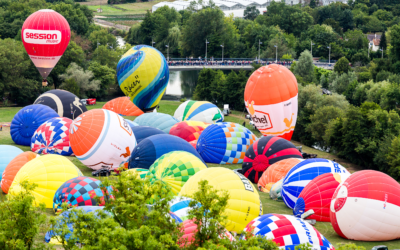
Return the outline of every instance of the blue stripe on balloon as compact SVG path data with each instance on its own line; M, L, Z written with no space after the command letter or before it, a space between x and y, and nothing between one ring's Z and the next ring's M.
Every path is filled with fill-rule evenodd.
M214 108L217 107L213 104L209 103L206 103L201 105L197 108L190 114L189 115L187 119L188 120L189 120L193 117L201 112L202 112L210 108Z
M158 52L161 62L161 66L159 71L156 76L149 85L136 95L133 102L140 108L142 109L146 108L150 108L151 106L154 102L164 90L169 80L169 71L164 56L159 52Z
M144 53L143 51L139 51L126 57L121 59L117 66L117 76L119 85L121 85L133 72L137 70L137 68L141 65L145 58Z
M184 208L190 207L189 206L189 204L191 200L185 200L181 201L177 203L176 203L170 207L170 211L175 212Z
M81 161L85 160L89 158L95 153L96 153L100 146L102 145L105 138L109 129L110 125L110 117L109 112L105 111L105 117L106 127L102 136L94 150L88 155L85 157L78 157L77 155L77 158Z

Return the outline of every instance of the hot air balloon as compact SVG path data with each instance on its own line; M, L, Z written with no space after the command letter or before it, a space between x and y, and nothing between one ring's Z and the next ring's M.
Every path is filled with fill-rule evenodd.
M68 180L83 175L79 169L69 160L66 157L58 155L46 155L34 159L25 164L18 172L13 181L9 190L9 194L13 195L19 193L23 187L19 186L21 182L26 181L37 184L39 186L31 192L35 198L36 204L44 202L47 208L53 208L53 197L58 188Z
M167 114L159 113L146 113L137 118L133 121L135 122L141 126L147 126L160 129L166 133L169 133L171 127L175 125L178 121L178 120L171 116Z
M140 168L149 169L152 164L160 157L165 154L174 151L184 151L192 154L198 158L203 161L200 155L196 151L189 143L178 137L166 134L161 134L157 135L151 136L141 141L135 148L132 152L129 162L129 168Z
M119 61L117 67L117 77L119 85L124 94L129 97L138 108L145 112L154 109L158 104L166 89L169 79L169 71L167 62L163 54L153 47L145 45L137 45L126 52Z
M20 149L14 146L6 145L0 145L0 174L3 175L3 173L10 162L20 154L24 152Z
M277 162L269 166L266 170L262 175L258 182L258 189L263 192L269 192L273 184L284 178L291 168L295 167L294 166L302 161L302 159L298 158L289 158Z
M39 156L35 153L31 152L27 151L29 152L24 152L17 155L14 159L9 162L2 175L1 183L1 187L4 193L8 193L9 188L13 181L15 176L22 167L28 162L34 159ZM7 152L7 150L3 151L2 146L1 144L0 146L0 154L4 153L11 154L10 152Z
M72 93L65 90L55 89L46 92L42 94L35 100L34 104L40 104L45 105L51 108L58 113L59 117L65 117L73 120L74 119L83 113L87 111L86 106L81 103L79 98Z
M298 149L289 141L282 138L271 136L266 136L254 142L249 148L246 152L246 155L243 161L242 168L242 172L244 176L245 176L254 183L258 183L259 179L262 175L265 170L271 165L285 159L294 158L298 158L302 159L302 155Z
M311 249L326 250L334 250L333 245L321 234L312 226L307 222L299 218L293 217L295 216L276 214L265 214L255 219L248 224L244 231L247 232L252 232L253 235L259 235L272 240L282 249L290 250L295 249L296 246L307 243L311 245Z
M199 190L199 182L203 180L207 180L209 185L213 186L217 190L226 190L229 194L229 198L227 207L224 213L227 217L226 225L224 225L228 231L232 231L239 232L243 230L248 223L250 221L262 214L262 204L258 192L250 181L242 175L229 169L221 167L215 167L213 168L209 168L202 170L190 178L182 188L178 196L185 196L189 197Z
M191 245L195 240L195 235L198 230L197 231L197 226L194 222L193 220L188 220L183 222L182 226L182 230L183 234L179 240L178 239L178 244L182 247L187 247ZM218 236L221 238L225 238L231 240L229 241L234 241L235 239L230 232L225 229L224 233Z
M174 151L163 155L154 162L149 169L148 175L152 184L158 182L160 182L170 188L173 196L178 194L185 183L194 175L198 172L208 167L196 156L190 153L183 151Z
M180 218L183 222L189 219L188 216L189 216L188 212L190 211L189 203L194 200L190 198L178 196L169 202L170 207L170 211L172 212ZM197 202L197 206L201 206L201 204Z
M101 109L105 109L110 110L118 114L125 116L139 116L145 113L141 110L134 104L129 100L129 97L118 97L107 102Z
M145 179L148 173L149 173L149 169L135 168L131 169L127 169L128 167L128 162L126 166L124 166L126 165L122 166L128 170L125 172L127 175L132 176L136 174L137 173L139 177L139 178L144 179Z
M169 134L177 136L189 142L196 141L197 144L197 140L204 129L208 127L211 124L207 123L194 121L185 121L177 123L170 129Z
M50 9L42 9L30 15L25 21L22 27L21 35L22 41L27 52L32 61L37 68L43 79L43 86L47 86L46 79L61 57L69 44L70 38L70 28L66 19L61 15L55 11Z
M74 178L67 181L59 187L55 194L53 198L53 208L55 212L58 212L61 208L62 203L67 203L67 205L72 207L89 206L104 206L105 202L105 196L111 199L113 198L112 193L112 188L110 187L107 188L107 194L104 194L103 190L100 187L102 181L89 177L84 176L80 176ZM95 198L100 198L101 203L99 205Z
M313 210L313 214L307 217L307 219L314 219L318 221L330 222L330 206L333 195L336 189L344 180L341 175L334 173L327 173L319 176L314 179L308 183L300 194L296 202L293 210L293 214L298 217L302 217L306 213ZM346 178L349 176L342 176Z
M223 122L210 125L203 131L198 140L196 148L199 153L206 163L229 164L242 163L246 152L249 147L256 139L255 135L248 129L238 124L229 122Z
M140 126L138 124L134 122L129 120L130 119L125 119L125 120L131 128L138 126Z
M282 192L283 178L272 185L269 193L272 200L279 201L283 201L282 195L281 190Z
M165 132L157 128L150 127L146 126L137 126L133 128L132 129L132 130L135 136L137 143L139 144L142 140L154 135L161 134L166 134Z
M38 127L48 120L59 116L54 110L47 106L40 104L34 104L25 107L20 110L14 117L11 124L10 130L11 136L14 142L19 145L27 146L31 146L31 139Z
M64 211L59 215L57 217L57 222L58 222L54 227L53 225L52 230L49 230L45 235L45 242L48 243L59 245L63 244L62 243L60 238L54 230L55 229L61 228L64 226L63 223L67 223L67 226L70 232L70 233L65 236L66 240L68 240L73 232L73 223L69 221L71 210L66 210L68 211ZM77 209L85 213L94 213L97 217L98 215L97 211L103 210L104 206L81 206L83 207L78 207ZM111 216L106 210L105 212L106 214ZM63 219L61 218L64 217Z
M136 140L131 128L126 121L126 120L117 114L111 111L103 109L93 109L83 114L74 120L70 128L70 144L74 153L81 162L91 169L97 170L105 167L113 170L119 167L119 165L129 157L136 144Z
M69 156L73 154L72 150L70 146L69 135L69 131L72 120L68 118L55 117L49 120L42 124L35 132L31 139L31 150L36 153L43 154L57 154L65 156Z
M211 123L222 122L224 121L224 117L222 113L219 108L215 105L209 102L205 101L198 101L188 100L180 105L174 114L174 117L180 121L197 121L207 123Z
M330 209L330 217L332 225L337 234L344 238L353 240L366 241L388 241L400 238L400 187L399 183L389 176L381 172L370 170L362 170L354 173L338 186L332 198Z
M290 70L283 66L272 64L258 69L252 74L248 80L245 88L244 97L246 107L251 116L254 123L259 131L266 136L270 135L277 136L290 140L293 133L297 118L298 102L298 90L297 81L294 75Z
M347 178L350 174L344 167L337 163L333 161L328 160L319 158L305 160L299 163L288 172L283 181L282 192L282 196L286 205L290 208L293 209L298 197L308 183L320 175L327 173L336 173L341 175L341 179Z

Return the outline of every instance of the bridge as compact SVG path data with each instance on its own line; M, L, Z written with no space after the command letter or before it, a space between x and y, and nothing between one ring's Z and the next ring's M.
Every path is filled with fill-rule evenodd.
M192 62L177 62L169 61L169 71L181 71L198 70L202 70L203 68L207 68L225 70L252 70L253 68L250 63L226 63L216 62L212 63L210 62L206 63L198 61ZM334 64L336 63L321 63L317 62L313 64L316 65L315 66L329 70L333 70ZM284 63L279 63L279 64L288 68L291 68L291 63ZM262 66L268 65L273 62L267 63L261 63Z

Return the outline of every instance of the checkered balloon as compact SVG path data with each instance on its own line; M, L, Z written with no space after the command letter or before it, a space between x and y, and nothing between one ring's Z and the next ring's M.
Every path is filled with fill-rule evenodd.
M61 209L62 203L67 203L70 207L89 206L104 206L105 202L105 196L103 192L100 187L102 181L89 177L81 176L69 180L62 185L56 192L53 199L53 208L55 212ZM112 187L107 187L106 195L109 199L113 199L112 192ZM99 205L95 197L99 197L101 202Z
M42 124L35 132L31 139L31 150L36 153L41 154L56 154L65 156L69 156L73 154L72 148L70 147L69 134L69 130L72 120L68 118L62 117L57 117L49 120Z

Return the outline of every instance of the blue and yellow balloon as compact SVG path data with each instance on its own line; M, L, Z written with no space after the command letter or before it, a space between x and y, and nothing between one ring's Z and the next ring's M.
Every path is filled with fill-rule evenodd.
M126 96L128 96L133 103L143 111L148 111L154 109L158 104L166 89L169 79L169 71L167 61L161 52L151 46L143 45L139 45L132 48L125 53L118 63L117 68L117 76L120 87Z

